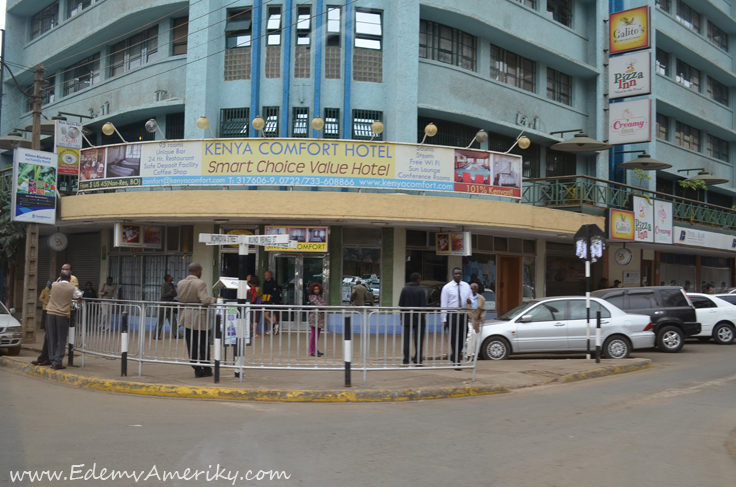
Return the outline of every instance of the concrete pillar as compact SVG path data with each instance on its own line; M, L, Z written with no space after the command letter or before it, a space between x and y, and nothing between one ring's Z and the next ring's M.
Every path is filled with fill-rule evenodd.
M546 241L542 239L536 239L535 274L535 282L534 289L535 298L541 298L545 296L546 292L546 284L545 280L546 266Z
M400 227L394 228L393 253L393 281L392 306L398 306L398 303L401 291L406 283L406 228Z

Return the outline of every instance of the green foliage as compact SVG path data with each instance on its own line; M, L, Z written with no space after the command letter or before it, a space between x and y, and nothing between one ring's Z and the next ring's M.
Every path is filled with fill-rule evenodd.
M0 195L0 262L6 262L13 265L17 264L16 258L25 243L26 229L25 224L12 222L10 219L11 207L11 192Z
M644 180L652 180L652 178L648 173L648 172L638 168L634 169L634 176L639 179Z
M693 180L681 180L677 182L682 188L689 189L696 191L701 190L699 189L707 190L707 187L703 179L695 179Z

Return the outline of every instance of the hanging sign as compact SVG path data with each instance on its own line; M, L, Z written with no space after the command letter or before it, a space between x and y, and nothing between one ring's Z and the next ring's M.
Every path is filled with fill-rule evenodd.
M654 202L654 243L672 244L673 226L673 208L671 202L656 200Z
M115 247L122 247L145 248L160 249L162 246L162 226L155 226L139 224L116 223L114 233Z
M82 124L60 120L55 120L55 146L58 148L67 148L81 150L82 148Z
M651 93L651 53L648 51L627 54L609 59L609 99L614 99L644 95Z
M58 252L62 251L66 248L68 244L68 240L66 236L62 233L56 233L49 236L47 242L50 249Z
M609 52L611 55L628 51L644 49L651 47L650 40L649 27L650 11L648 6L646 6L609 14Z
M11 214L11 221L47 224L56 224L57 170L57 155L52 153L19 148L14 150L13 163Z
M324 226L319 227L303 226L291 226L287 227L265 226L265 235L274 237L283 236L288 236L289 243L268 246L264 247L266 251L285 251L308 252L327 252L328 248L327 237L328 231L328 227ZM296 241L296 248L291 242Z
M58 174L64 174L77 176L79 173L80 149L61 148L57 148L58 162Z
M634 241L635 231L634 212L615 209L610 209L608 226L609 230L609 238L613 240L624 241Z
M630 144L651 141L651 132L650 128L651 114L651 100L647 99L610 104L609 143L614 145L625 144Z
M640 242L654 242L654 208L653 203L643 197L637 196L633 196L633 205L635 224L635 241Z
M447 255L468 256L472 255L471 232L438 232L436 235L436 255Z

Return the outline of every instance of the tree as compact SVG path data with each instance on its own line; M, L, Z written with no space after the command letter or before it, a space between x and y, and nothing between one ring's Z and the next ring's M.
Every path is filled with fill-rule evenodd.
M16 258L23 247L26 233L26 229L25 224L12 222L10 219L11 207L11 193L9 192L0 196L0 262L4 262L13 266L17 265Z

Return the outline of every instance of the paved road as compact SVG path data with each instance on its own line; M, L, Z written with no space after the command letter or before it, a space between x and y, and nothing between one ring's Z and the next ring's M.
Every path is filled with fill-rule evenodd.
M0 369L0 407L3 415L0 448L0 485L11 484L9 470L58 470L68 477L72 465L85 464L77 475L83 475L96 463L96 476L104 468L144 473L138 485L227 485L225 480L206 482L206 473L194 481L143 479L155 467L160 477L167 471L203 470L213 476L217 464L241 477L249 470L281 470L292 476L289 481L263 481L270 485L339 486L411 485L558 486L705 486L722 487L736 485L736 459L726 448L736 430L736 347L693 342L681 354L638 353L655 361L653 369L570 384L556 384L492 396L407 403L356 404L286 404L221 402L118 395L66 387ZM87 485L135 485L127 480L89 481ZM37 485L79 485L78 481L45 482ZM261 485L237 479L235 485Z

